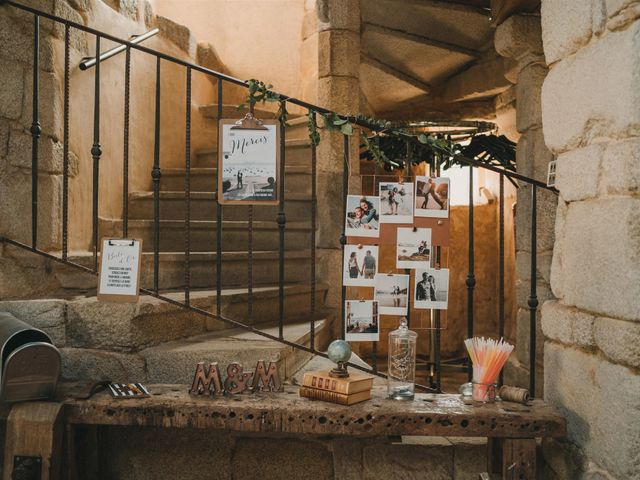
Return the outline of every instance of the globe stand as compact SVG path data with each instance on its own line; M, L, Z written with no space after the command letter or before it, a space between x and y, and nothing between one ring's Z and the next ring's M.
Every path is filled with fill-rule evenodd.
M340 361L337 363L337 367L333 368L330 372L329 375L334 378L345 378L349 377L349 373L347 367L347 363L345 362Z

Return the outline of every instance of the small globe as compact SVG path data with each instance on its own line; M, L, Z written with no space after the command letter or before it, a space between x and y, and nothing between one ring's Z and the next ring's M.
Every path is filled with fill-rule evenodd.
M337 364L339 362L348 362L351 357L352 351L349 343L343 340L334 340L328 347L327 352L329 359L333 362Z

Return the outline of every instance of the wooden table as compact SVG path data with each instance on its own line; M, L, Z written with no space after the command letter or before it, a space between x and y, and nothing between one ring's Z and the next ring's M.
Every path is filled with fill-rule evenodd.
M497 402L490 404L464 404L459 395L441 395L417 394L413 402L400 402L387 399L383 388L375 387L370 401L348 407L299 397L297 387L287 386L282 393L259 393L226 397L190 396L186 385L149 385L148 389L154 395L145 399L113 399L107 392L100 392L86 401L72 398L78 389L78 384L63 384L59 390L59 403L49 403L52 425L62 417L68 433L73 432L73 425L162 427L171 428L221 429L239 432L257 432L293 435L325 435L363 437L407 435L489 437L489 472L501 478L521 478L535 480L536 462L536 438L565 436L567 422L554 408L537 399L526 406L507 402ZM16 451L10 444L20 437L20 423L15 421L29 417L28 410L43 407L43 402L16 405L9 416L5 461L17 454L28 455L28 451ZM57 415L52 405L59 405Z

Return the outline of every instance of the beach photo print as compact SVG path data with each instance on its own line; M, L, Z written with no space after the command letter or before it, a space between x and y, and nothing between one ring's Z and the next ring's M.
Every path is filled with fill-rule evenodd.
M401 227L397 229L396 254L396 268L403 269L425 269L430 267L431 263L431 254L432 248L431 246L432 232L430 228L410 228Z
M415 217L449 218L449 178L440 177L416 176L416 183L415 210Z
M344 250L343 281L343 285L348 286L368 286L373 287L375 284L375 276L377 272L378 264L378 246L366 245L345 245Z
M370 300L347 300L345 303L345 339L348 341L378 341L380 333L379 328L378 302Z
M401 274L378 274L375 278L374 298L378 303L379 313L385 315L406 315L408 310L409 286L410 276Z
M368 237L379 238L379 221L380 201L378 196L369 196L347 195L347 209L345 223L345 236Z
M413 183L393 182L381 182L379 185L380 209L380 223L411 223L413 220L413 192L414 188Z

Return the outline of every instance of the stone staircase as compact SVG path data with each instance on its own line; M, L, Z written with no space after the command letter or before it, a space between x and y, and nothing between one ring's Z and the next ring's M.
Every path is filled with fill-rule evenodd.
M226 363L236 361L251 369L259 359L277 361L282 379L290 377L311 358L310 354L214 319L152 297L141 296L138 304L99 303L95 297L95 277L66 267L55 266L54 272L64 291L60 298L0 302L0 311L7 311L50 334L63 355L63 377L70 379L109 378L114 381L138 381L154 383L189 383L198 361ZM247 206L223 206L222 238L221 315L278 336L279 303L278 274L279 257L278 206L255 206L253 214L253 303L250 317L248 303L248 229ZM305 117L293 118L286 133L285 192L285 278L284 339L309 347L311 291L310 279L311 217L311 151L307 135ZM192 306L216 313L216 265L217 213L216 194L217 135L213 134L211 148L193 151L191 173L190 301ZM160 223L159 288L161 294L179 302L184 301L185 269L185 168L163 168L160 186ZM153 288L153 192L150 184L148 190L131 192L129 196L129 235L143 240L141 287ZM328 286L319 284L316 289L315 346L322 349L329 340L330 330L323 308ZM122 219L100 218L100 236L121 236ZM217 105L207 105L198 109L214 129L217 122ZM69 260L89 267L94 262L90 252L71 252ZM224 105L223 116L237 117L241 115L233 105ZM273 118L273 112L256 108L258 118Z

